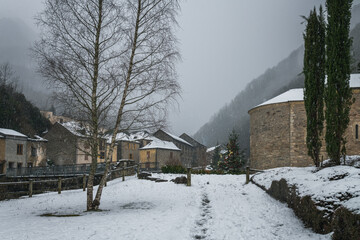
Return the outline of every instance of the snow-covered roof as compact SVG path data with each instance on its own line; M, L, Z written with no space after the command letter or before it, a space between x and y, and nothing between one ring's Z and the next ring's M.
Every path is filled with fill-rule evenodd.
M11 129L0 128L0 134L1 134L5 136L9 136L22 137L27 138L27 136L21 133Z
M158 139L151 142L142 148L140 148L140 150L151 149L166 149L171 150L180 151L180 150L174 143L166 141L163 141Z
M193 145L181 138L176 136L176 135L171 134L165 131L164 130L165 133L174 139L178 141L186 144L190 146L194 146Z
M292 89L277 96L254 107L254 108L266 105L278 103L292 102L297 101L303 101L304 97L304 93L303 95L304 89L302 88L298 88L296 89ZM360 88L360 74L351 74L350 77L350 88Z
M218 147L220 147L220 145L216 145L218 146L214 146L207 149L206 152L209 152L213 151Z
M64 127L74 135L76 136L83 137L87 137L91 134L87 134L87 132L84 126L81 126L81 124L77 122L73 121L69 121L71 122L61 123L57 123Z
M36 142L48 142L48 140L41 137L37 135L34 135L34 138L27 138L31 141Z
M296 89L292 89L277 96L263 103L256 106L255 108L258 107L271 104L287 102L302 101L303 101L304 95L303 96L304 90L303 88L298 88Z

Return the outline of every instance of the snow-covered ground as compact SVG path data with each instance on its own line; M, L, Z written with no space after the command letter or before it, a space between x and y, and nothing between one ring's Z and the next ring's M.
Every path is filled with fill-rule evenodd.
M299 196L311 196L314 202L319 203L317 207L320 210L325 210L328 212L333 212L337 206L343 206L360 215L360 169L350 166L335 166L333 167L329 167L316 171L316 167L309 167L301 168L291 167L277 168L268 170L263 173L254 176L252 180L268 189L269 189L273 180L279 181L282 177L286 180L288 184L297 186Z
M0 202L0 220L1 224L0 233L1 239L42 239L46 240L57 239L141 239L162 240L211 239L215 240L224 239L232 239L236 240L247 239L269 239L273 240L282 239L330 239L330 235L319 235L304 227L291 210L281 203L271 198L262 190L252 184L244 185L245 176L192 175L192 186L178 185L171 182L157 183L146 180L139 180L134 177L128 177L124 183L120 179L109 182L103 193L101 205L102 212L85 212L86 193L80 190L63 191L61 195L50 193L35 195L31 198L26 197L19 199ZM42 214L66 215L77 214L81 216L67 217L46 217ZM166 179L171 179L176 176L159 174L155 176Z

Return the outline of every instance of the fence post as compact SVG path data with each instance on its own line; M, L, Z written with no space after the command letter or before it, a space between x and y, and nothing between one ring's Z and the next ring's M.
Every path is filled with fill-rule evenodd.
M107 177L105 178L105 182L104 186L107 187Z
M247 185L250 181L250 175L249 177L250 173L250 168L248 165L246 168L246 183Z
M139 179L140 169L140 162L137 167L137 176Z
M30 180L29 183L29 197L32 197L33 191L33 180Z
M83 174L83 191L85 191L86 187L86 176L87 175Z
M187 186L191 186L191 168L187 168Z
M123 166L122 173L122 181L125 181L125 168Z
M60 176L58 179L58 194L61 194L62 182L62 180Z

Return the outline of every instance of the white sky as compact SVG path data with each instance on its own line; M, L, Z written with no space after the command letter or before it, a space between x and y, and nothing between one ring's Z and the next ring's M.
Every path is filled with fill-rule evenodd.
M314 5L324 4L325 0L182 0L182 11L178 19L180 27L178 34L183 61L178 64L179 81L183 90L182 99L179 99L179 108L174 107L170 115L171 130L177 134L186 133L193 134L204 124L223 106L228 103L253 79L262 74L265 70L274 66L302 44L302 33L305 27L302 23L301 15L307 15ZM0 0L0 17L13 17L20 18L34 28L33 16L42 9L42 0Z

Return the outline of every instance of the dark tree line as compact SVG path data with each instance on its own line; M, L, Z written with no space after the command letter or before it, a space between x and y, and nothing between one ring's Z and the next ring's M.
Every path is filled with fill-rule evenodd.
M0 128L7 128L15 130L20 132L29 136L33 136L35 134L39 135L43 132L50 128L51 124L47 119L42 116L38 108L28 101L23 94L17 91L16 85L16 81L15 72L13 72L11 66L6 63L0 66Z

